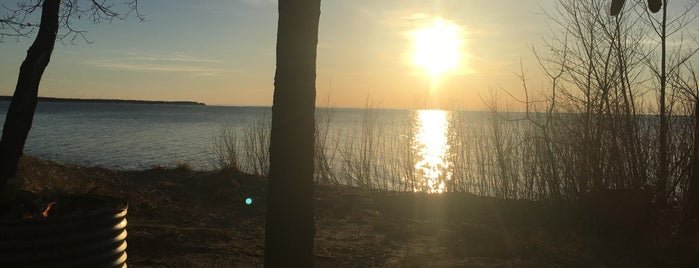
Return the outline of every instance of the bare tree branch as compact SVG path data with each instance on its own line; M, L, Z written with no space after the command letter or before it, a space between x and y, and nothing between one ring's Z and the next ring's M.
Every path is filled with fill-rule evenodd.
M145 21L145 17L139 8L138 0L62 0L59 17L60 28L57 39L63 43L69 43L73 44L82 41L90 44L91 42L86 35L86 30L81 29L78 23L110 23L115 20L124 20L132 15L141 21ZM39 11L44 0L19 0L14 6L9 6L5 4L0 4L0 25L0 42L4 41L7 37L18 39L29 37L35 33L38 26L38 9Z

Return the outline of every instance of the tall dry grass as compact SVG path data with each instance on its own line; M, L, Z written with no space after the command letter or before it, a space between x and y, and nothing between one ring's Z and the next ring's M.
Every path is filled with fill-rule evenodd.
M269 120L262 118L257 121L249 123L243 126L233 127L229 126L221 128L218 133L213 137L211 161L213 168L218 170L231 169L240 170L250 174L265 176L268 174L269 166L269 156L268 152L269 142L269 137L271 125Z

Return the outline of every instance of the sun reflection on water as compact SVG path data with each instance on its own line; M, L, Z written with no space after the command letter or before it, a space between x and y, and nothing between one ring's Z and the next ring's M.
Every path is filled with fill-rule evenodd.
M435 110L421 110L417 112L417 123L418 130L414 138L412 146L416 153L417 159L415 166L416 176L417 180L415 184L414 191L423 191L431 193L441 193L447 191L447 182L451 180L452 175L451 170L451 163L448 157L449 150L450 148L447 135L449 126L448 115L447 111Z

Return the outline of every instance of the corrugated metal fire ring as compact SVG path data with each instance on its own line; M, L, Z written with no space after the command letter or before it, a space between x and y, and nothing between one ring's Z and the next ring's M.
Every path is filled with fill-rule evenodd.
M10 220L0 218L0 267L126 267L126 227L127 223L126 216L129 205L122 199L104 196L88 195L79 197L81 203L88 205L82 212L71 215L59 215L54 217Z

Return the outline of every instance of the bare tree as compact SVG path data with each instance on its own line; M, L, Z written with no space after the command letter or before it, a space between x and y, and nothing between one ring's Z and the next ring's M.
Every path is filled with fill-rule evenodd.
M320 11L320 0L279 0L278 5L279 14L277 35L275 84L270 145L270 165L267 216L265 238L265 267L313 267L314 216L313 197L314 153L314 132L316 60Z
M645 30L634 26L639 23L639 16L609 17L607 11L608 3L604 1L581 1L569 0L559 2L554 11L545 11L551 22L551 35L546 40L546 52L535 52L551 86L542 96L546 102L545 113L530 114L529 109L537 102L531 100L524 84L527 114L532 126L537 130L536 140L544 141L547 145L534 148L548 148L541 152L542 160L538 165L547 167L542 174L542 181L549 181L548 185L556 185L557 180L566 192L562 195L580 197L590 191L602 191L609 188L640 188L647 180L642 140L638 136L640 123L637 117L636 105L642 92L640 85L643 81L641 77L645 50L639 43L645 36Z
M674 176L675 164L671 159L674 153L671 140L674 130L670 120L674 113L673 108L676 101L676 97L681 89L670 82L674 77L681 76L681 67L695 55L699 48L699 43L694 39L694 47L686 49L685 44L684 29L699 16L694 11L698 1L692 1L679 13L673 16L668 14L668 0L663 0L662 14L659 19L646 12L646 22L653 30L653 39L658 40L660 47L656 51L660 55L660 59L649 57L646 62L657 82L659 115L658 146L658 200L664 202L672 197L671 193L680 180L679 176Z
M124 0L126 12L119 12L111 1L99 0L31 0L33 1L19 1L15 7L9 7L3 4L6 14L0 18L0 41L8 37L20 38L29 37L36 32L35 40L27 52L27 56L21 65L17 84L7 112L0 144L0 193L4 190L8 179L15 176L19 159L23 153L24 146L32 124L34 113L37 103L39 85L43 74L50 60L56 40L74 42L81 39L88 42L84 31L80 30L73 25L74 21L85 18L95 23L110 22L115 19L123 19L134 11L139 19L144 19L138 11L138 0ZM34 22L35 14L41 10L40 23Z
M680 236L680 244L682 253L693 253L690 251L699 237L696 236L699 232L699 77L691 62L686 62L682 65L684 70L683 74L673 76L670 82L673 86L681 89L686 97L694 104L694 110L693 115L694 119L693 138L691 152L690 151L691 159L689 165L689 177L685 184L686 192L684 197L681 229Z

